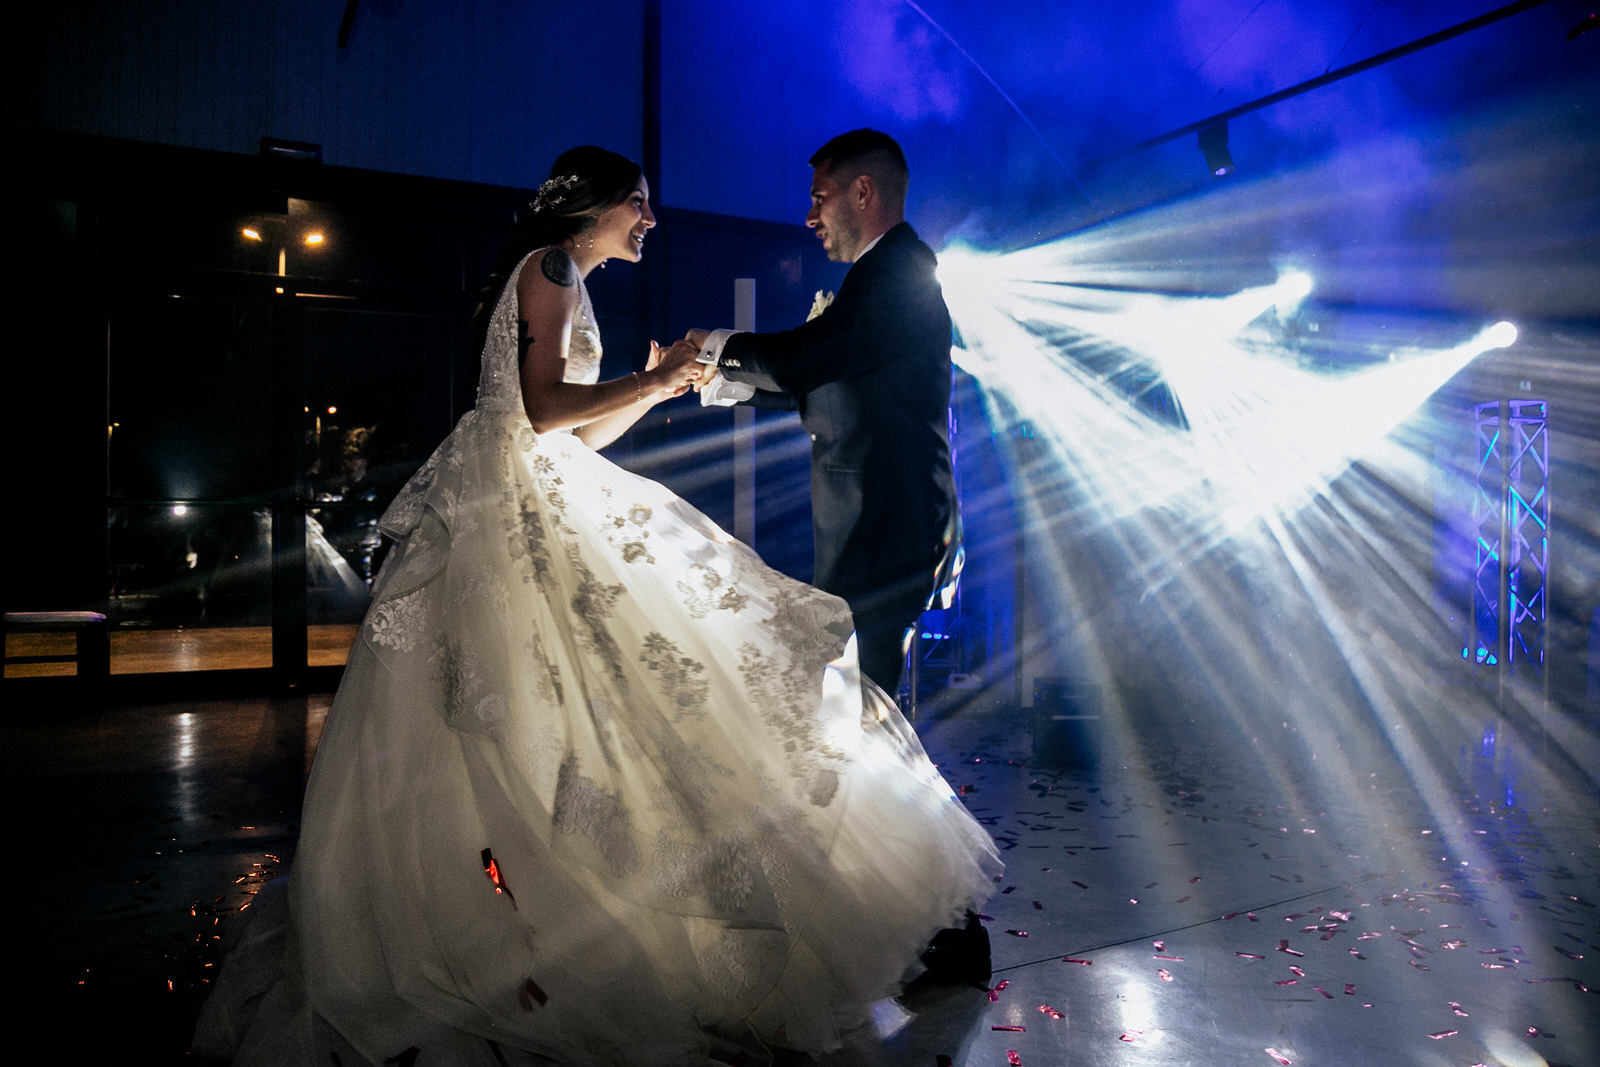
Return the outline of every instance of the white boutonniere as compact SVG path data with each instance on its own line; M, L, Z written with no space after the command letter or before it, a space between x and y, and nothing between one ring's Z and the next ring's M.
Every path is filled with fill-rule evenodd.
M815 294L813 303L807 318L808 322L824 313L833 302L835 295L833 291L825 292L819 289Z

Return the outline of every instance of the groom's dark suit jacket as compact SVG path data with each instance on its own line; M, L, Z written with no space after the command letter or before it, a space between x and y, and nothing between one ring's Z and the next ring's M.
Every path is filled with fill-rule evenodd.
M820 316L796 328L778 333L742 333L728 338L721 355L724 376L758 386L755 405L796 408L812 440L812 500L815 541L815 585L848 600L854 612L899 612L909 626L926 604L957 527L957 504L948 441L948 409L951 387L951 322L935 273L935 256L907 223L899 223L851 267L830 307Z

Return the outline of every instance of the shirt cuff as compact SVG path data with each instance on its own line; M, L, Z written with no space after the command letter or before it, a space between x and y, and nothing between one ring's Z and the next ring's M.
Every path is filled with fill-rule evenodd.
M728 380L719 371L710 382L700 388L701 406L732 406L753 396L756 390L753 384Z
M743 331L726 329L718 329L709 334L696 359L702 363L715 365L720 363L723 348L728 338Z

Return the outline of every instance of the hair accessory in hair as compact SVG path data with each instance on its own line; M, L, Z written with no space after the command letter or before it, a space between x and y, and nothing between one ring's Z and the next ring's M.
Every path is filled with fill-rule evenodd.
M539 188L530 205L531 212L537 213L551 209L564 201L566 192L580 181L579 175L573 174L547 180Z

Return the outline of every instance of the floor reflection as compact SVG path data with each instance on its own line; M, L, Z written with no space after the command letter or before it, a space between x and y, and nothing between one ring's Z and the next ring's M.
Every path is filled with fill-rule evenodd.
M1599 1042L1600 848L1593 796L1548 772L1553 762L1504 722L1472 727L1422 779L1387 764L1323 796L1316 776L1269 772L1260 747L1212 744L1155 721L1125 737L1103 737L1092 769L1038 762L1029 717L994 709L954 714L918 725L931 754L1002 847L1009 868L984 910L994 947L994 989L923 989L861 1031L827 1065L983 1067L1214 1064L1593 1064ZM329 702L326 696L113 709L95 717L7 726L5 742L17 829L16 920L31 994L27 1008L48 1033L90 1020L138 1062L177 1062L225 940L257 892L292 866L302 787ZM1451 791L1424 804L1418 780Z

